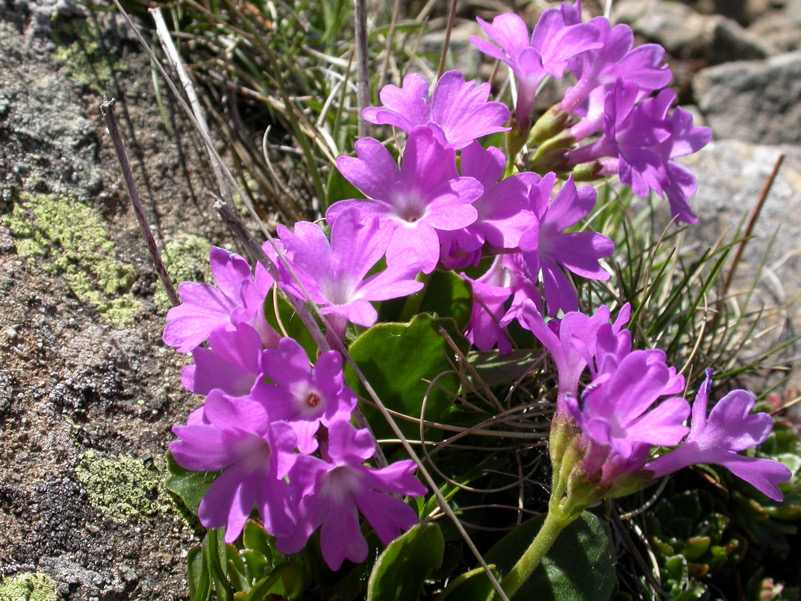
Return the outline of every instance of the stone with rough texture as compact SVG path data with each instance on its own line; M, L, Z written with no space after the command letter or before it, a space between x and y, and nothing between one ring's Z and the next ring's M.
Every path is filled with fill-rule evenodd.
M801 239L798 234L801 229L801 147L785 145L780 146L756 145L734 140L713 141L698 154L683 158L682 163L694 171L698 179L698 191L691 204L699 219L699 225L688 229L685 244L698 244L700 252L722 239L732 242L739 226L748 222L779 156L784 153L785 159L764 204L751 238L747 244L731 291L739 303L746 297L738 293L748 289L757 277L756 293L751 297L750 308L756 310L763 306L770 308L791 302L801 291ZM801 323L801 304L796 303L775 315L767 310L759 329L766 332L759 342L759 349L766 350L797 336L797 324ZM775 361L776 365L785 365L791 388L801 389L801 366L791 360L800 350L797 342L781 353Z
M663 45L672 56L685 59L697 59L712 65L734 60L747 60L763 58L777 52L771 43L752 35L735 21L720 15L703 15L680 3L655 0L624 0L615 4L613 19L617 22L628 24L635 33L650 41Z
M764 61L733 62L699 71L693 83L694 94L700 110L718 138L733 138L751 142L768 144L801 143L801 51L776 56Z

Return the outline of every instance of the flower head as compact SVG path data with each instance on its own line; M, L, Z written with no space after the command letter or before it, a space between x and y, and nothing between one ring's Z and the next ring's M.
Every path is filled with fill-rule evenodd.
M290 477L297 499L297 522L294 530L289 536L279 536L276 545L279 551L288 555L300 551L316 528L321 528L320 541L323 557L331 570L338 570L345 558L358 563L367 559L368 547L359 527L359 513L363 514L383 543L388 544L404 531L418 522L415 510L393 495L421 496L427 489L412 475L417 466L410 460L399 461L381 470L361 465L375 453L375 442L368 430L357 430L346 421L337 421L330 426L323 460L308 456L299 456Z
M777 484L789 481L793 474L787 467L775 461L739 455L740 452L756 446L765 441L772 429L772 418L766 413L750 414L755 402L754 396L745 390L735 390L729 393L718 402L707 416L708 399L711 388L711 370L707 370L706 380L699 389L692 408L692 419L689 434L680 447L662 456L645 466L657 478L694 464L713 464L723 466L736 476L748 482L772 500L781 501L784 497Z
M514 316L518 318L522 326L532 332L550 354L556 366L558 375L558 391L561 405L567 394L573 397L578 396L580 378L584 370L594 363L605 367L604 374L609 372L609 358L627 354L630 349L630 335L623 327L628 321L630 314L630 305L626 304L621 309L615 322L609 325L610 313L606 306L601 306L591 318L580 312L569 312L560 320L552 320L547 323L534 302L529 300L523 302L520 309ZM513 317L508 314L501 323L507 323ZM601 348L601 358L595 359L599 354ZM618 353L616 349L622 349L622 353Z
M687 197L695 193L696 181L692 173L672 160L698 151L711 140L712 131L705 127L692 127L692 116L678 107L669 115L671 106L677 95L671 90L662 90L658 95L639 102L643 93L636 83L619 78L604 98L603 135L597 141L567 153L567 164L574 165L611 156L602 162L604 174L618 173L622 182L630 186L635 194L644 198L652 190L662 197L667 196L673 216L680 222L695 223L697 219L690 209Z
M506 161L503 152L493 146L484 150L478 142L473 142L461 152L461 170L463 176L472 177L483 186L483 194L472 203L479 216L473 223L462 229L438 232L443 249L443 266L448 269L459 269L477 263L481 256L481 249L487 244L497 249L513 249L517 247L522 234L538 222L528 207L529 188L539 182L539 176L532 173L522 173L501 179Z
M232 399L218 389L212 391L207 398L201 415L195 414L189 425L173 428L173 432L181 439L170 444L170 451L180 466L193 471L224 471L213 483L201 502L198 513L201 523L208 528L226 527L225 542L230 543L237 539L255 504L258 509L267 531L276 536L288 533L292 528L293 521L288 488L284 478L295 461L295 434L285 422L271 423L263 405L246 397Z
M428 82L422 75L414 73L405 76L401 89L391 84L383 87L379 95L384 107L368 107L363 112L363 118L371 123L392 125L408 133L421 126L430 128L436 133L439 140L446 148L461 149L482 136L509 130L504 125L509 118L509 111L505 105L499 102L489 102L490 84L484 83L476 86L474 81L466 82L463 74L458 71L448 71L438 80L431 99L428 93Z
M433 271L439 261L440 243L436 232L457 230L474 223L479 215L472 203L483 194L483 187L474 178L458 176L454 150L442 146L430 128L417 128L409 135L401 167L398 167L387 149L375 139L365 138L356 142L357 157L339 157L337 166L345 178L372 200L346 200L335 203L327 210L326 219L333 224L345 210L356 209L362 223L377 216L382 227L389 226L393 235L386 250L388 263L402 253L406 255L404 261L417 264L426 273Z
M353 206L331 214L332 223L330 243L318 225L307 222L296 222L293 232L281 226L278 233L286 251L286 259L300 281L301 287L282 261L277 261L280 285L298 298L305 299L304 288L312 301L318 304L322 313L341 316L353 323L367 327L375 323L378 314L369 302L406 296L419 290L423 284L414 280L421 267L413 257L396 255L387 261L387 269L367 278L367 273L385 254L393 234L393 228L374 215L363 215Z
M211 333L218 328L232 329L239 323L246 323L257 331L264 347L272 347L277 343L278 335L267 323L264 314L263 305L268 291L273 281L261 266L257 267L255 281L247 261L240 256L213 246L210 253L210 265L216 286L202 283L185 282L178 286L182 304L169 310L167 314L168 323L165 328L163 338L166 345L178 347L178 352L188 353L208 339Z
M258 333L246 323L239 323L231 330L222 328L212 331L209 340L209 348L197 347L192 352L194 363L182 369L182 383L186 389L194 393L206 395L216 388L223 390L227 394L235 397L248 395L261 372L261 356L263 349Z
M592 187L587 186L577 189L571 176L553 199L549 201L556 177L554 173L548 173L537 186L532 186L529 203L538 222L522 235L519 243L525 271L532 281L537 281L541 272L548 314L554 317L560 309L565 312L578 310L577 296L572 284L562 269L588 279L605 280L611 276L599 265L599 260L614 254L614 245L610 239L600 234L591 232L564 232L589 214L595 204L596 194Z
M271 421L286 421L296 433L298 450L306 454L313 452L318 445L314 436L320 425L329 426L336 420L349 420L357 401L356 396L344 382L341 355L336 351L327 351L320 356L312 369L305 350L292 338L282 338L276 350L265 351L263 357L264 373L272 383L260 381L253 390L252 398L264 406Z
M634 471L641 468L653 446L671 446L679 443L689 431L683 423L690 413L689 403L681 397L671 397L657 402L661 397L677 392L671 369L665 364L665 354L658 350L632 351L611 372L602 372L592 380L579 398L568 394L564 405L595 450L587 453L583 471L590 475L605 463L615 465L617 474L607 474L610 480L620 473Z
M518 15L511 13L503 14L494 18L491 24L481 19L477 19L480 25L497 46L477 37L471 37L471 42L486 54L507 64L515 74L518 87L518 99L515 113L517 121L522 124L528 123L535 101L537 88L547 74L560 79L568 66L568 60L582 52L599 46L598 39L599 33L593 24L573 23L575 16L568 10L555 8L544 11L536 25L530 38L526 24Z

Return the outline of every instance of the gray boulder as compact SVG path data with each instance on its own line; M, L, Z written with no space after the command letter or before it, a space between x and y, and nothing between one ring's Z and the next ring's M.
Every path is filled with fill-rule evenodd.
M693 90L699 109L718 138L733 138L756 143L773 144L801 144L801 51L781 55L762 61L748 61L729 63L705 69L699 72L693 82Z
M711 65L733 60L747 60L764 58L776 52L773 45L751 34L735 21L720 15L702 15L684 4L657 0L625 0L616 4L613 16L614 21L627 24L639 35L651 42L660 43L673 57L700 60Z

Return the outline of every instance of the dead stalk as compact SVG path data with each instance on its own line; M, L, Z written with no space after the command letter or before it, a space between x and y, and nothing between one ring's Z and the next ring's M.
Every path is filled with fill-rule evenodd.
M112 139L128 190L135 214L155 267L158 276L164 286L170 301L174 307L181 303L170 277L161 258L158 248L144 212L140 197L134 181L114 111L115 99L105 99L100 106L100 110L106 121L107 127Z

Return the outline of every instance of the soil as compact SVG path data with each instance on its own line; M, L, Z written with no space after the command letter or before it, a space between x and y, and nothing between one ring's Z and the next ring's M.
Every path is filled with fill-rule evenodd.
M203 279L209 243L230 247L230 237L210 210L210 171L190 126L173 104L165 88L155 89L150 66L115 13L86 10L67 0L37 2L0 0L0 575L0 599L157 600L186 598L186 552L200 537L164 488L164 455L172 436L170 426L182 422L199 401L180 387L180 369L188 362L160 342L167 305L130 205L110 139L98 109L104 93L116 99L116 109L140 194L160 248L168 248L171 268L177 279Z

